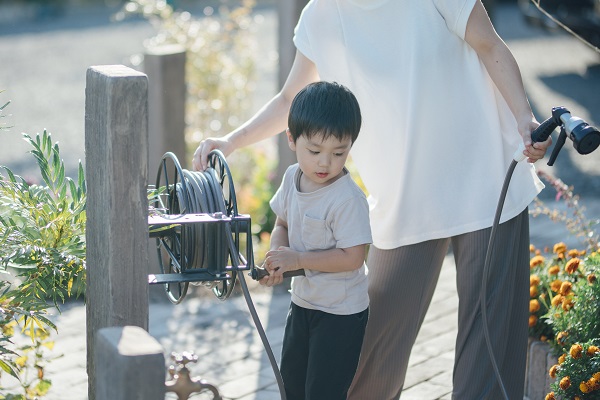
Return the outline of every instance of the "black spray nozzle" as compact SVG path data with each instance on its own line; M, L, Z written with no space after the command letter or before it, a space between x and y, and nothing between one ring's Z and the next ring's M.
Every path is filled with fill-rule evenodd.
M581 119L576 117L571 116L570 112L564 107L554 107L552 110L552 116L546 120L537 128L532 132L531 136L533 143L546 141L554 130L560 126L560 133L549 160L548 165L552 166L565 142L567 137L573 141L573 145L577 152L581 154L588 154L594 151L600 144L600 132L595 128L591 126Z

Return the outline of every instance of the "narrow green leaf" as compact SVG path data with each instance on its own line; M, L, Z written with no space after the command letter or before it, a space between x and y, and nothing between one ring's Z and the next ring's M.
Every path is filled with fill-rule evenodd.
M1 359L0 360L0 369L2 369L4 371L17 379L19 379L19 377L17 371L10 365L6 362Z

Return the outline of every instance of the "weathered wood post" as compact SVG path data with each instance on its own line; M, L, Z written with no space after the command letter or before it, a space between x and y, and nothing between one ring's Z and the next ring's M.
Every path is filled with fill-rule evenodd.
M162 346L147 332L141 328L134 326L118 327L103 328L98 331L95 346L95 357L97 368L95 396L97 400L164 400L165 394L165 360Z
M95 371L94 348L99 328L130 325L148 329L148 251L147 194L148 148L147 99L148 83L146 75L122 65L92 66L87 71L86 81L85 134L87 195L86 261L87 265L87 280L86 303L88 389L89 400L95 400Z
M281 1L277 2L278 12L278 47L279 59L278 82L278 88L282 87L292 66L296 53L296 49L293 43L293 32L302 10L308 2L308 0L293 0L291 1ZM288 166L295 162L295 155L289 148L285 134L277 136L277 144L279 160L277 168L277 173L276 184L280 182Z
M144 55L144 71L148 77L148 103L149 113L148 117L149 145L149 184L154 183L161 157L168 151L173 152L178 158L183 168L187 168L187 159L185 137L185 109L186 93L185 72L186 56L185 47L178 45L162 45L147 49Z

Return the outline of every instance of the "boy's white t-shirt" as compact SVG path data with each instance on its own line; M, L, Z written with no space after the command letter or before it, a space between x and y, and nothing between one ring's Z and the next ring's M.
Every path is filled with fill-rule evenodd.
M331 184L313 192L307 193L300 192L297 185L301 172L297 163L287 168L281 185L269 203L277 216L288 223L289 248L301 252L318 251L336 248L347 248L372 242L369 220L369 209L365 194L352 179L348 172ZM318 310L337 315L348 315L364 311L369 305L366 264L354 271L333 273L305 270L306 276L292 277L291 292L291 299L296 305L309 309Z
M433 239L442 238L486 228L492 225L502 186L514 152L522 142L514 117L473 49L463 40L467 22L476 0L312 0L304 9L295 31L294 42L298 50L316 64L321 80L336 81L348 87L357 96L363 116L361 132L351 151L352 158L368 191L374 244L379 248L388 249ZM503 209L501 223L521 213L543 187L530 163L520 162L513 174Z

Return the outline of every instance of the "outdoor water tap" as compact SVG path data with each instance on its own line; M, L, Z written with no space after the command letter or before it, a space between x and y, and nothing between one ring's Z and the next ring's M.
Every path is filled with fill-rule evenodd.
M209 390L213 395L213 400L223 400L217 388L213 385L198 377L191 378L189 370L186 365L191 362L197 362L198 356L193 353L188 352L184 352L180 354L176 353L171 353L171 359L177 364L170 366L168 371L172 379L165 383L166 388L166 392L172 392L176 394L179 400L187 400L194 393L199 393L205 390Z

